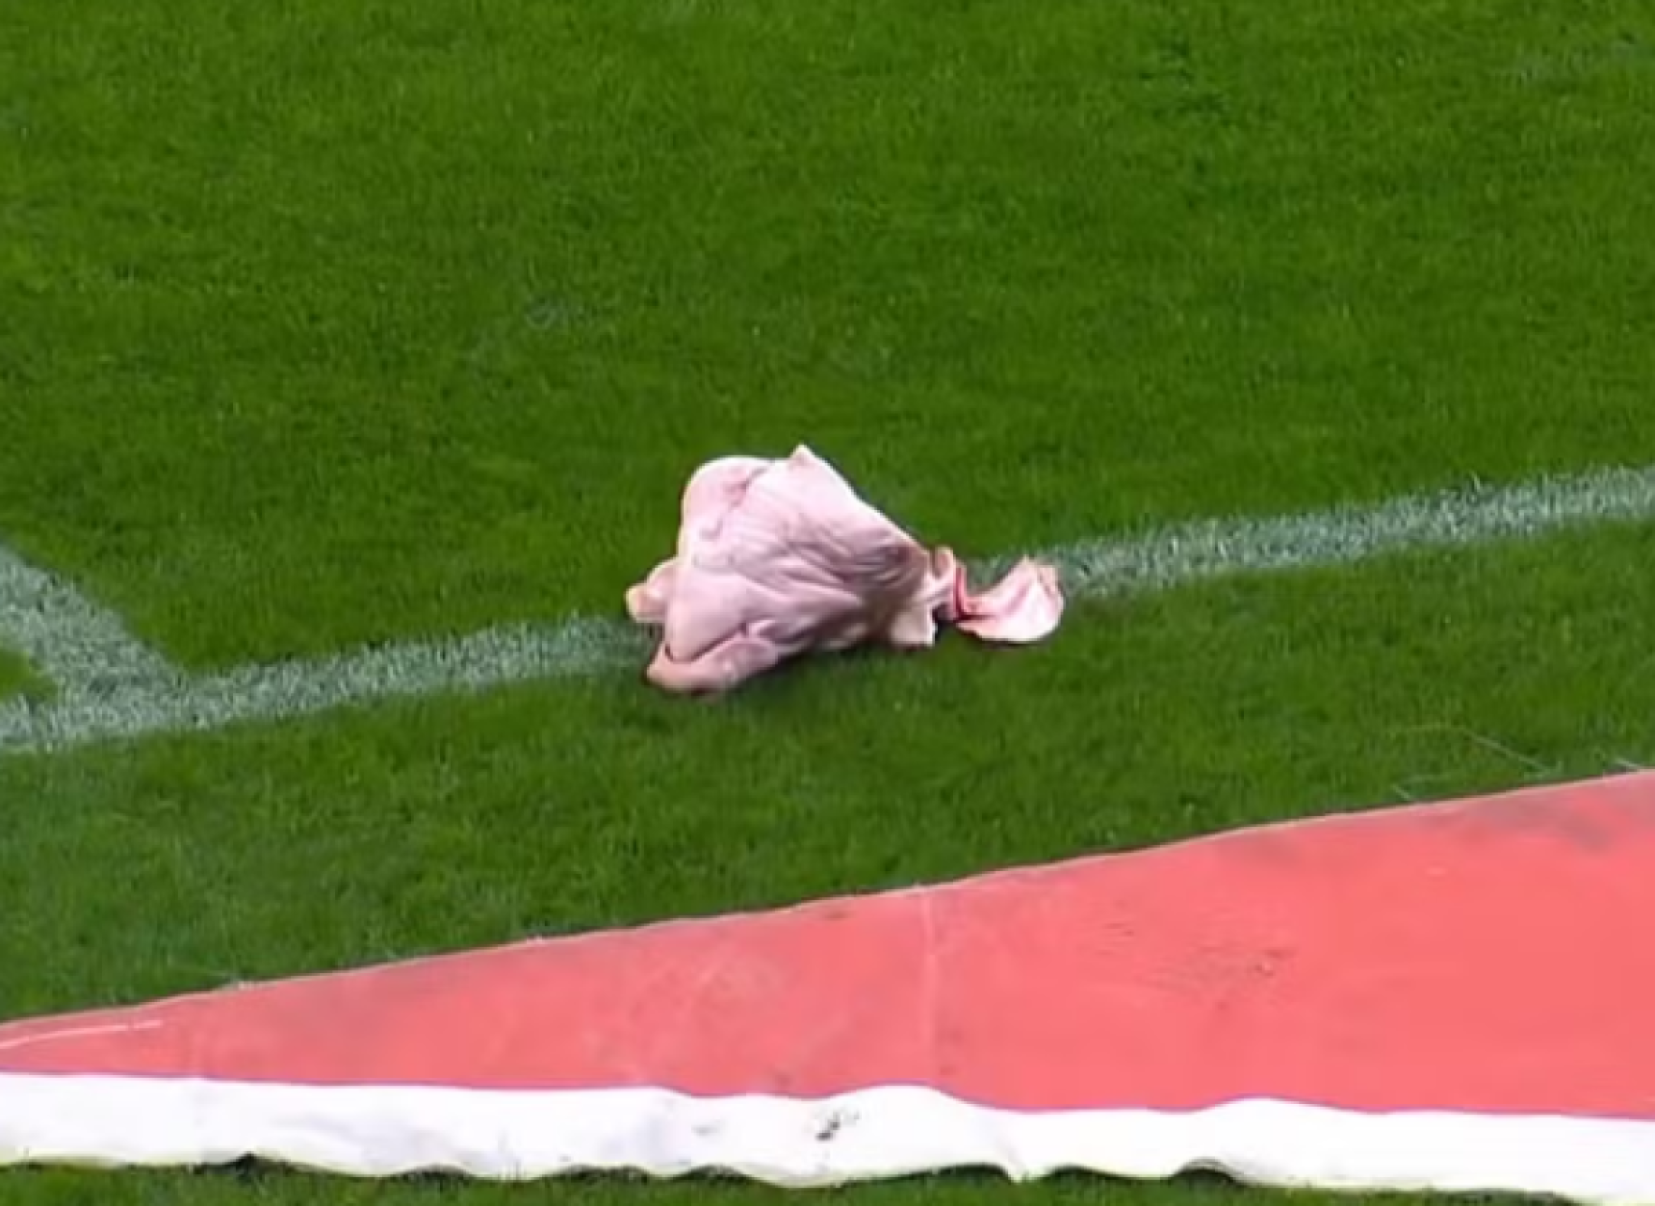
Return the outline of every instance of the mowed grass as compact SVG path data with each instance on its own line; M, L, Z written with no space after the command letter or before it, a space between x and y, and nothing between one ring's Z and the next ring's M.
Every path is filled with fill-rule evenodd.
M1654 457L1655 310L1647 183L1655 174L1655 14L1644 4L1419 0L1339 12L1313 2L995 5L845 0L429 1L319 0L227 7L202 0L12 0L0 14L1 531L36 558L77 575L181 661L205 666L606 606L669 540L677 486L701 457L814 442L923 533L987 551L1092 536L1125 522L1369 499L1457 478Z
M47 692L47 687L32 670L26 661L0 648L0 700L24 696L31 698L39 698Z
M1160 4L649 0L627 3L317 0L232 8L196 0L12 0L0 22L0 539L85 585L179 663L200 668L617 608L622 590L670 547L682 477L704 456L812 444L924 536L988 554L1192 516L1301 510L1459 481L1655 459L1655 210L1655 12L1640 3ZM1051 646L1001 655L953 639L928 655L811 664L712 707L657 698L629 676L385 705L269 726L0 760L0 1017L85 1006L561 931L923 881L1281 817L1582 775L1652 758L1655 530L1633 526L1079 607ZM417 1202L774 1200L776 1193L712 1181L662 1188L604 1178L503 1189L441 1181L363 1184L287 1174L44 1174L0 1175L0 1202ZM1019 1190L960 1175L851 1193L881 1205L1003 1197L1178 1203L1244 1195L1208 1178L1140 1187L1073 1177ZM0 661L0 696L24 680Z

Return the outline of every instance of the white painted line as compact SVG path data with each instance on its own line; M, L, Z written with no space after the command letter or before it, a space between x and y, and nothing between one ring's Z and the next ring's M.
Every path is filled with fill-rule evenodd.
M1570 476L1549 476L1509 486L1470 485L1434 494L1402 496L1369 508L1341 507L1326 511L1278 518L1205 520L1148 533L1131 541L1109 540L1056 548L1043 555L1062 566L1067 589L1095 598L1165 590L1218 576L1337 566L1395 553L1485 544L1535 537L1569 526L1655 518L1655 467L1607 468Z
M490 629L456 639L399 644L318 659L241 667L219 674L189 677L131 638L118 620L97 608L66 583L0 549L0 643L16 646L59 687L58 698L46 703L14 699L0 705L0 754L62 750L103 740L216 729L243 722L284 720L349 705L558 678L640 669L651 645L649 635L618 619L577 617L555 625ZM1404 496L1367 509L1352 507L1279 518L1199 521L1121 539L1047 549L1041 555L1062 567L1066 591L1078 599L1163 591L1212 577L1348 564L1389 554L1534 537L1575 525L1655 519L1655 465L1549 477L1506 487L1474 485L1438 494ZM973 568L978 575L996 573L1012 558Z
M169 685L119 687L100 693L65 693L46 705L17 700L0 706L0 757L9 752L59 750L98 741L218 729L239 722L281 720L359 703L489 688L530 681L583 676L642 663L652 645L649 634L611 620L576 618L554 626L490 629L447 641L405 643L323 658L239 667L224 673L177 679Z
M64 580L27 564L22 558L0 544L0 646L23 654L34 670L67 694L89 693L122 686L152 686L170 681L176 674L163 657L131 636L118 616L101 607Z

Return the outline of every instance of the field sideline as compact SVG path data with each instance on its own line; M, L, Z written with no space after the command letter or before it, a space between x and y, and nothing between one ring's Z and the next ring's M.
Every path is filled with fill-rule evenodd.
M1258 821L1580 777L1655 762L1655 540L1649 466L1655 466L1655 9L1629 0L1413 0L1360 8L1190 0L1156 4L660 0L606 6L562 0L306 0L231 8L201 0L17 0L0 7L0 908L0 1019L555 933L963 876L991 867L1143 845ZM1023 550L1061 550L1082 595L1049 646L997 652L952 639L920 657L849 656L796 667L712 706L660 698L630 670L644 646L619 625L621 592L671 546L678 489L698 461L727 452L780 453L809 442L902 523L978 562ZM696 1202L781 1200L782 1193L714 1180L650 1186L615 1177L492 1187L436 1177L372 1184L245 1166L199 1174L0 1170L0 1204ZM1279 1200L1206 1175L1141 1185L1066 1176L1026 1187L964 1173L844 1191L875 1206L1018 1199L1146 1204ZM602 674L524 673L598 650Z

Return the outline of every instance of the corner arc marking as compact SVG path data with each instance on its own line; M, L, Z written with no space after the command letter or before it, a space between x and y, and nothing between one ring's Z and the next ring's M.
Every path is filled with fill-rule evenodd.
M38 672L66 695L93 694L122 687L158 685L178 678L178 671L161 655L134 637L116 614L93 601L67 581L29 563L4 544L0 542L0 645L20 652Z

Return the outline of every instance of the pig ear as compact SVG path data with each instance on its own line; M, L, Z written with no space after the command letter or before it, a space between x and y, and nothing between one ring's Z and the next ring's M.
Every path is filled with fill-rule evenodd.
M964 587L963 574L959 594L960 630L985 641L1018 644L1034 643L1047 637L1058 627L1065 609L1065 601L1056 567L1024 558L997 584L981 594L971 594Z
M633 586L626 592L627 609L634 622L641 625L656 626L664 624L677 576L677 563L675 558L660 562L644 581Z

